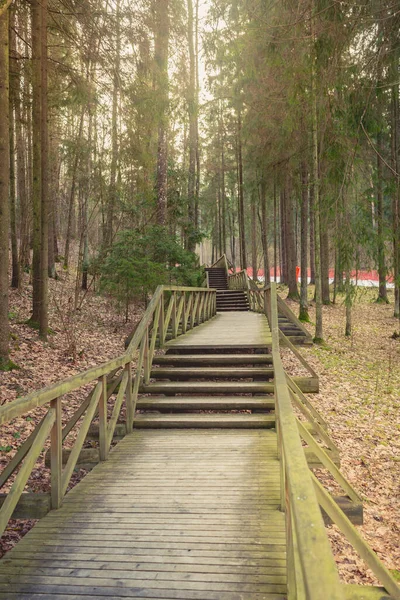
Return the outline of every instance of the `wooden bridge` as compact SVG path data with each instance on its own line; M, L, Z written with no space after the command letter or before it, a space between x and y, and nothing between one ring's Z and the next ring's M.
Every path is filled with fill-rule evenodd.
M400 599L400 589L353 525L362 521L362 500L339 470L340 454L329 436L324 419L315 408L306 393L318 390L318 377L280 326L275 285L260 291L238 275L232 275L231 288L245 292L248 310L217 310L217 289L158 287L124 355L100 366L0 407L0 425L42 407L43 419L0 476L0 485L14 480L0 510L0 528L4 532L10 517L42 517L29 533L0 562L0 598L35 600L60 599L141 598L201 600L354 599L377 600ZM335 522L379 579L383 587L361 587L340 583L324 523ZM50 466L51 491L48 497L35 498L23 491L37 460ZM279 350L279 340L290 348L309 375L295 379L284 371ZM93 390L71 418L63 417L69 393L93 382ZM327 470L343 490L343 496L333 498L312 472L317 468ZM77 465L95 467L71 491L71 478ZM72 450L63 447L71 431L78 432Z

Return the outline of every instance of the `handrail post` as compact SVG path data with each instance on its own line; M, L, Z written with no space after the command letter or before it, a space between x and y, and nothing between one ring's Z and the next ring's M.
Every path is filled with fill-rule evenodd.
M106 461L108 457L107 428L107 378L104 374L100 380L102 383L102 392L100 396L98 408L99 416L99 457L100 461Z
M173 301L172 316L171 320L172 336L174 340L177 336L177 295L175 290L173 293Z
M186 292L183 292L183 299L182 318L182 334L186 333L187 329L186 325L187 317L186 313L187 307L186 296Z
M143 361L144 377L144 382L146 386L149 383L150 375L149 352L149 328L147 327L145 332L144 335L144 357Z
M62 486L61 482L62 474L62 400L60 396L50 402L50 406L55 412L55 420L51 430L50 437L51 476L51 505L52 509L57 509L61 507L62 503Z
M126 391L126 430L127 434L133 432L134 408L133 404L132 381L132 366L131 362L126 364L125 369L128 373L128 379Z
M165 341L166 334L165 329L165 317L164 296L164 292L162 291L160 298L160 306L159 327L159 340L160 348L163 348Z

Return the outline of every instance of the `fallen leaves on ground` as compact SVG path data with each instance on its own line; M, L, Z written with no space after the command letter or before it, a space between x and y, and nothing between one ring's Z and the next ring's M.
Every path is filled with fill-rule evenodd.
M329 425L332 440L340 447L341 470L364 500L364 526L357 528L388 569L400 569L400 423L399 418L400 396L400 340L392 338L394 330L399 329L399 321L393 317L393 292L390 305L375 304L377 291L362 289L358 291L353 311L353 329L351 338L345 338L345 306L340 295L336 304L323 307L324 346L300 347L307 360L320 377L320 393L309 397ZM332 526L328 530L341 577L348 583L377 584L376 579L336 527ZM285 350L285 361L292 373L297 375L297 360ZM289 301L292 310L298 315L298 304ZM311 305L310 319L315 322L315 306ZM313 323L306 325L310 333L314 334Z
M31 316L32 290L26 275L22 290L11 290L9 312L11 332L11 359L20 368L9 372L0 372L0 404L8 403L31 392L48 386L122 354L125 350L124 341L143 314L142 304L131 307L128 324L120 313L114 299L99 295L92 288L87 292L79 291L78 310L74 310L75 296L75 278L63 272L58 280L49 280L49 331L48 342L39 340L38 332L26 323ZM47 412L48 406L43 406L0 427L0 472ZM50 470L44 466L44 455L49 446L48 441L25 487L25 492L48 492L50 488ZM34 525L35 521L11 520L0 542L0 554L5 554ZM90 384L63 397L63 426L67 422L94 386ZM64 448L72 447L79 429L79 423L62 444ZM76 468L70 486L74 485L85 475L86 471ZM14 476L0 490L5 493L10 489Z

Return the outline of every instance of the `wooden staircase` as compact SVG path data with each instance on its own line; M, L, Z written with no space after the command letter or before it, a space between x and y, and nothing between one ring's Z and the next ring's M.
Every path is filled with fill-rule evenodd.
M137 407L140 411L135 419L135 427L166 428L189 427L202 428L270 428L275 426L273 387L272 379L273 373L271 353L255 353L250 349L246 351L233 347L219 354L210 353L200 348L196 351L190 350L190 355L179 350L169 349L164 356L154 356L151 374L152 381L140 388L142 395L138 400Z
M225 268L219 268L211 267L205 269L208 275L208 287L213 289L222 290L228 290L228 278L227 273Z
M217 312L228 311L249 311L249 305L247 296L245 292L240 290L217 290L216 299L217 308Z

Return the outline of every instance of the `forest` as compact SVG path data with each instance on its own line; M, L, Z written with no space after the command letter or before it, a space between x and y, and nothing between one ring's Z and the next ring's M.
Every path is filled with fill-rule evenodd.
M371 268L379 272L378 302L388 303L387 280L395 287L394 316L399 316L400 199L399 84L399 9L393 0L345 2L326 0L208 2L165 0L112 1L2 0L0 8L0 207L1 249L0 298L0 357L5 368L9 364L8 289L23 287L27 272L33 293L31 323L45 340L48 334L48 281L72 270L76 281L75 308L79 305L79 294L97 277L104 292L113 294L128 305L135 293L149 294L167 264L182 266L168 273L169 281L187 281L198 268L194 251L208 239L208 263L226 252L234 268L251 268L255 280L261 268L266 282L277 273L288 286L289 297L300 300L300 318L308 321L307 282L315 283L316 318L315 339L323 340L322 305L335 301L337 291L345 293L348 310L347 334L351 329L351 308L354 289L352 273ZM329 288L329 269L334 270L334 294ZM295 267L300 266L302 285L298 288Z
M312 409L330 429L334 447L341 449L341 470L359 492L363 535L397 582L400 578L398 481L400 464L398 410L400 393L400 6L397 0L0 0L0 554L6 553L33 527L36 517L16 517L5 498L29 462L28 449L37 445L37 464L33 460L20 491L42 496L58 510L63 498L94 466L77 462L81 449L100 463L118 447L113 430L131 434L136 410L133 395L149 407L150 418L165 418L162 407L155 417L143 383L153 385L152 359L161 371L169 357L161 356L165 340L212 319L216 292L206 288L209 267L223 256L231 277L245 273L266 322L265 299L277 281L279 300L295 314L311 342L301 348L300 368L287 347L281 347L282 372L304 379L304 363L317 380ZM377 585L378 577L368 569L334 524L326 528L341 580L350 584ZM239 391L226 418L269 418L274 423L274 396L260 401L270 402L271 415L245 407L261 399ZM245 379L249 363L273 377L267 353L231 365ZM207 355L193 359L223 378L226 356L210 366ZM333 495L337 484L325 474L313 469ZM126 352L137 332L142 335L128 361ZM51 397L50 390L71 382L67 392ZM186 399L167 392L161 404ZM248 577L235 566L228 571L229 577ZM235 471L225 492L235 494ZM0 589L8 564L0 564ZM213 419L205 408L194 417ZM118 367L105 370L106 361L118 361ZM51 398L35 405L36 394ZM157 461L158 443L151 443ZM169 439L161 433L161 448Z

